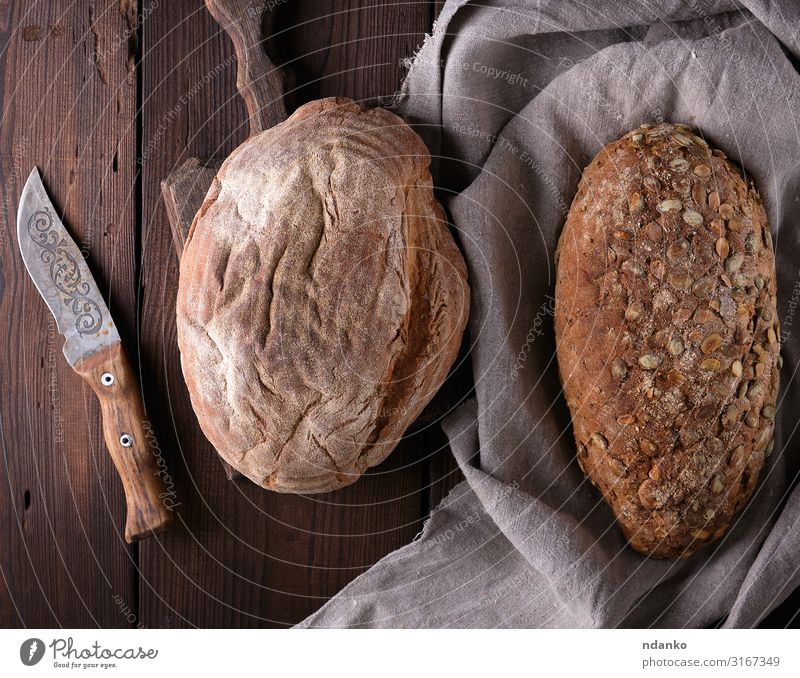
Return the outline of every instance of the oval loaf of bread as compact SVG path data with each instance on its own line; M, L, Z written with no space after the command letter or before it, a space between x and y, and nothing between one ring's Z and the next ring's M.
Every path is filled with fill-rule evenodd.
M193 224L181 261L177 308L177 330L184 376L201 429L226 461L257 484L274 491L312 493L332 490L355 481L367 468L382 461L440 387L456 357L470 307L466 267L432 191L429 154L422 140L402 119L383 109L366 110L347 99L327 99L303 105L287 121L246 141L224 162Z
M559 368L574 427L578 462L611 506L630 544L639 552L656 557L687 556L701 546L720 538L752 493L766 456L771 452L780 363L773 248L768 222L759 194L728 159L683 125L646 124L605 147L585 170L558 245L555 325Z

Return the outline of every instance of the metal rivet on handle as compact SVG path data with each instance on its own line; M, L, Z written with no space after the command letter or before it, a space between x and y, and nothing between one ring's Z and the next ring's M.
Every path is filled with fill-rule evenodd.
M133 445L133 439L131 435L127 433L123 433L120 437L120 444L124 447L129 447Z
M101 377L101 383L106 386L110 386L114 383L115 379L113 374L106 372Z

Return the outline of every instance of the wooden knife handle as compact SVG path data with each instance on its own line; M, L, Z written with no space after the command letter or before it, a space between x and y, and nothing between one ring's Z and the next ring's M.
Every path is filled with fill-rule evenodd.
M90 385L100 400L105 441L123 484L127 506L125 538L129 544L167 528L172 518L172 512L165 502L166 496L156 453L158 449L150 425L146 421L138 382L119 342L75 365L75 369Z

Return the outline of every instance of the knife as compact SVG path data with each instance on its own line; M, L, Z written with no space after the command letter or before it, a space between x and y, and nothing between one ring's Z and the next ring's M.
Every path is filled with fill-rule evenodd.
M59 333L65 338L63 353L68 363L92 388L100 401L105 442L122 481L127 507L125 538L129 544L165 529L173 515L162 500L165 495L155 454L151 429L145 418L139 385L124 352L116 326L81 253L59 218L43 186L38 170L34 167L23 189L17 215L17 232L20 250L27 271L55 319Z

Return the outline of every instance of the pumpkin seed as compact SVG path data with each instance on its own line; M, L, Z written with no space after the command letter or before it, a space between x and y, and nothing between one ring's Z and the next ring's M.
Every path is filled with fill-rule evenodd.
M727 258L730 252L730 248L728 240L724 236L719 238L718 238L715 244L715 248L719 258L723 260Z
M727 430L733 427L738 419L739 414L738 409L734 404L729 404L722 416L721 421L724 429Z
M677 157L669 163L670 168L677 172L684 172L688 170L689 166L689 162L685 158L681 157Z
M618 358L613 361L611 369L612 375L616 380L621 380L626 377L628 372L626 363L620 358Z
M748 276L745 274L740 272L733 275L731 281L734 287L739 288L746 288L748 281ZM744 314L749 316L749 310ZM741 300L744 301L744 299Z
M694 316L694 321L701 324L704 324L714 319L715 317L714 313L710 310L706 308L700 308L696 309Z
M665 264L661 261L656 259L651 262L650 266L650 270L654 277L655 277L659 280L662 280L665 273Z
M754 448L757 450L765 449L772 435L771 427L767 426L759 431L754 441Z
M763 396L765 388L763 381L756 381L749 384L747 393L748 397L754 400L757 400Z
M629 212L631 215L635 215L642 211L644 204L642 197L638 192L635 192L630 194L628 201Z
M655 193L659 192L661 188L661 184L655 177L651 176L647 176L643 178L643 183L646 189L651 192Z
M716 282L714 278L709 276L706 276L696 281L692 288L693 293L700 298L707 298L713 291L716 286Z
M704 187L699 183L695 183L692 187L692 198L696 205L701 206L705 205L706 201L706 192Z
M662 232L662 228L657 222L653 221L646 225L644 229L645 233L649 239L653 241L657 241L661 238Z
M691 226L698 227L702 225L703 221L702 215L697 211L693 209L686 209L682 215L684 222Z
M686 290L690 288L694 280L688 274L682 273L675 273L670 276L669 281L671 285L677 289L682 290Z
M700 369L704 371L710 371L714 372L719 370L721 366L720 361L714 358L705 358L700 364Z
M726 399L730 393L730 388L726 384L720 383L714 383L709 386L712 393L722 399Z
M608 443L606 439L602 434L598 433L592 433L590 437L590 442L603 450L607 449Z
M710 335L703 341L701 345L701 349L704 354L708 354L713 353L721 346L723 342L723 338L719 334L715 333Z
M690 194L690 182L686 177L681 177L674 180L672 184L674 190L682 195L687 196Z
M731 456L731 465L735 468L739 468L745 465L745 454L746 454L744 445L738 445L733 452Z
M675 199L668 199L661 201L657 206L657 210L661 213L665 213L674 210L678 210L682 208L682 201Z
M667 349L670 354L674 356L680 355L684 349L684 345L681 339L677 338L673 338L668 344Z
M734 212L733 206L728 203L723 203L719 205L718 211L721 217L726 220L730 219L733 216Z
M720 206L720 197L718 191L713 191L709 193L708 199L708 203L711 208L717 210Z
M651 354L645 354L639 357L638 362L640 366L644 369L651 370L656 369L659 365L662 359L658 355L650 353Z
M711 171L708 166L703 164L699 164L693 168L693 173L697 176L703 179L708 179L711 175Z
M681 385L685 381L685 377L680 371L673 369L667 375L667 379L669 383L676 386Z
M680 239L670 244L666 252L668 259L675 260L681 258L689 251L689 245L688 241L684 239Z
M639 444L640 450L649 456L654 456L658 453L658 448L655 443L648 439L644 438L645 439L641 439Z
M622 263L621 267L624 272L632 276L641 276L644 272L640 265L636 261L632 259L628 259Z
M631 321L638 319L640 317L642 310L642 304L638 301L630 304L627 308L625 314L625 319Z
M742 265L744 261L744 255L741 253L736 253L727 259L725 266L727 273L734 273L739 270Z

